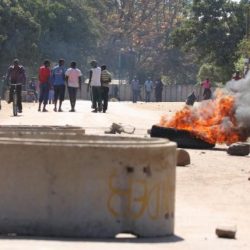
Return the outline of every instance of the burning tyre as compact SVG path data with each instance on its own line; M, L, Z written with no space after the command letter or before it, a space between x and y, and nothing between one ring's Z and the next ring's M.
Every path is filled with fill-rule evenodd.
M166 138L177 143L178 147L184 148L201 149L209 149L213 148L216 144L209 143L201 139L196 137L195 135L188 131L178 129L162 127L154 125L153 127L152 125L151 134L150 132L151 137Z

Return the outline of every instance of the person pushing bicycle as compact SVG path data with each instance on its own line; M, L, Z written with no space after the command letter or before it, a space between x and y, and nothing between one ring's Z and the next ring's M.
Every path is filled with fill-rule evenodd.
M11 103L13 100L13 93L15 88L16 88L17 98L17 102L18 112L21 113L22 113L22 85L26 83L26 77L25 70L23 66L19 64L19 60L14 58L13 65L9 66L7 74L6 79L7 84L9 85L9 81L10 81L10 85L9 98L8 103Z

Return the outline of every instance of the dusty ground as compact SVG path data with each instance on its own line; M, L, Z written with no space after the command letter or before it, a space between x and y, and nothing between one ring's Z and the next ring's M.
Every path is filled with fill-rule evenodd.
M221 145L212 150L188 150L191 156L192 163L187 167L177 167L176 217L175 236L167 238L153 239L133 239L99 240L94 241L84 240L45 239L23 238L0 238L0 250L15 250L19 249L32 250L42 250L101 249L142 249L159 249L194 250L199 249L206 250L236 250L250 250L249 238L250 234L250 183L248 179L250 175L250 157L238 157L226 155L226 145ZM136 136L146 136L146 132L153 124L157 123L164 112L171 113L183 106L183 103L156 103L152 104L110 103L109 111L105 114L100 113L94 114L90 112L90 102L77 102L77 113L69 113L69 102L64 102L64 113L54 113L52 105L47 108L51 111L47 113L38 113L36 104L25 104L23 114L17 117L12 117L10 106L4 103L0 115L0 125L7 124L30 124L73 125L86 127L86 133L95 133L102 134L114 122L119 122L131 126L136 126ZM216 225L237 225L237 236L236 240L218 239L215 234Z

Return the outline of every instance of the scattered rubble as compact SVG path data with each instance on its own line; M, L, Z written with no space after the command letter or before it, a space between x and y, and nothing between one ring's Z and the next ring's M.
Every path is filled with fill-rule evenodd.
M135 127L133 127L129 125L122 125L121 123L117 124L119 123L112 123L112 124L109 130L104 132L106 133L104 134L114 134L118 133L119 134L123 133L130 134L134 134L135 130Z
M182 149L177 149L177 166L185 166L190 164L191 162L189 153L186 150Z
M227 153L231 155L240 156L245 156L249 154L250 152L250 148L249 144L245 143L242 143L241 142L237 143L231 144L227 150Z
M237 231L236 226L220 226L218 227L217 227L215 232L218 237L222 238L235 239L235 236Z

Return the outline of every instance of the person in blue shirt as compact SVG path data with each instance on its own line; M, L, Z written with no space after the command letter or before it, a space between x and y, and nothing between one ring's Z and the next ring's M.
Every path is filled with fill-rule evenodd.
M66 68L64 67L64 63L65 63L64 59L60 59L58 63L52 70L52 82L54 89L54 111L57 112L62 112L62 108L61 107L64 100L65 94L65 76ZM57 105L59 99L59 107L57 111Z

